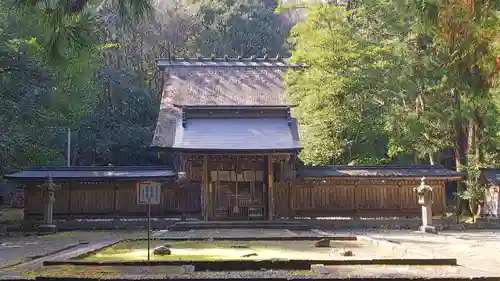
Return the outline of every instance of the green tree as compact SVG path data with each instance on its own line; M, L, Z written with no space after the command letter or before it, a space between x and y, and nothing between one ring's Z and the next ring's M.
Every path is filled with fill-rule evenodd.
M473 10L462 1L383 1L361 0L350 10L332 5L309 5L307 21L295 27L292 34L294 46L293 57L310 65L308 71L292 72L287 81L290 97L300 106L297 110L305 126L305 158L315 162L348 162L356 159L326 158L320 155L334 155L351 154L357 150L342 143L355 143L357 134L341 134L348 128L360 128L364 134L375 131L375 139L388 138L388 156L392 158L410 154L433 163L437 161L439 155L446 147L454 150L458 169L469 165L467 155L478 155L470 158L482 162L491 150L493 144L498 143L498 120L497 107L495 56L497 45L497 8L493 5ZM363 111L378 102L379 106L376 115L370 115ZM368 145L370 155L382 155L378 146ZM366 117L357 127L352 123L356 114ZM307 113L317 109L324 109L321 117ZM317 103L314 107L307 107L311 103ZM313 154L320 149L324 151Z
M387 91L383 88L386 83L379 78L391 73L390 61L393 56L390 49L382 47L376 42L364 38L348 18L349 13L344 7L332 5L308 5L307 21L292 28L291 43L294 47L292 54L293 60L307 64L308 69L289 72L286 77L287 91L291 103L298 105L294 112L301 121L304 150L301 158L308 163L380 162L385 160L385 148L386 138L383 131L383 120L386 104L384 97Z
M201 55L209 55L214 54L218 56L228 55L233 57L238 56L248 57L252 55L262 55L266 53L273 56L286 50L284 44L290 25L285 20L274 13L275 6L266 3L270 1L258 0L253 0L249 1L243 0L203 0L199 1L193 1L189 4L196 10L196 18L197 34L193 34L188 43L188 47L193 53Z
M74 0L70 1L64 0L43 1L39 0L15 0L19 8L23 9L24 13L37 13L36 23L40 26L40 41L42 46L49 55L49 59L58 62L72 56L67 51L78 52L85 52L96 47L96 36L99 24L103 24L114 16L133 25L133 22L137 22L151 13L153 9L153 2L150 0Z

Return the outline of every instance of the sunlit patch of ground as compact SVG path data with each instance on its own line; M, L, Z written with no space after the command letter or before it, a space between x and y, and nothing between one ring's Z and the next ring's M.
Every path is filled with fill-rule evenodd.
M153 260L232 260L239 259L246 260L251 259L255 260L270 259L306 259L313 260L371 258L380 257L396 257L400 258L404 253L395 249L383 249L364 241L331 241L331 248L318 248L314 246L315 241L184 241L180 242L172 241L152 241L151 248L166 244L170 245L171 255L161 256L150 255ZM125 261L146 260L148 252L147 249L147 241L125 241L83 258L84 260L95 261ZM354 257L347 257L341 256L339 252L345 248L354 252ZM235 248L236 245L248 245L248 248Z

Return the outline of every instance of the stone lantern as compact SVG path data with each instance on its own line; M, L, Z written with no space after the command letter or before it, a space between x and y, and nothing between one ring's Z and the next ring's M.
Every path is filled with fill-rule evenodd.
M56 232L56 227L53 222L53 208L55 200L55 191L60 189L60 185L54 184L50 175L48 181L43 184L38 186L41 190L47 194L47 198L45 204L44 219L44 223L39 226L39 230L40 234L51 234Z
M425 177L423 177L419 186L414 189L417 193L418 198L418 202L421 206L422 216L422 225L419 230L426 233L437 233L437 229L433 226L432 221L432 200L431 200L433 188L425 183Z

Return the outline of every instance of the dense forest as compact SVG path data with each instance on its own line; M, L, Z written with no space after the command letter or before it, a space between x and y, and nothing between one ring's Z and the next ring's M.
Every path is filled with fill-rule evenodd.
M157 159L156 153L148 149L151 142L158 111L163 75L154 65L157 58L218 55L244 56L285 53L288 49L285 41L293 21L287 16L274 14L277 5L272 1L256 0L248 1L242 0L122 1L30 1L0 0L0 65L1 84L0 91L0 174L35 165L66 165L67 130L71 130L71 165L142 165L154 163Z
M155 69L155 59L165 57L211 56L292 55L292 60L307 64L308 68L288 72L285 78L286 93L300 122L303 146L302 159L308 163L445 163L455 169L474 171L481 166L494 166L500 163L500 98L498 73L500 64L499 23L500 1L446 0L350 0L325 4L300 4L278 3L272 0L237 0L115 1L111 0L31 1L2 0L0 6L0 73L1 77L0 100L0 174L31 165L65 165L67 130L71 129L72 165L138 165L155 163L156 154L147 149L152 138L164 74Z

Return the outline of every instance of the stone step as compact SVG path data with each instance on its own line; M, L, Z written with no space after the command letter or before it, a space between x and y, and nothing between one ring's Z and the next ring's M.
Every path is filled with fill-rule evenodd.
M295 230L297 231L302 230L306 231L309 230L309 226L301 222L293 221L184 221L180 222L176 222L174 225L170 227L169 231L185 231L203 229L284 229Z

